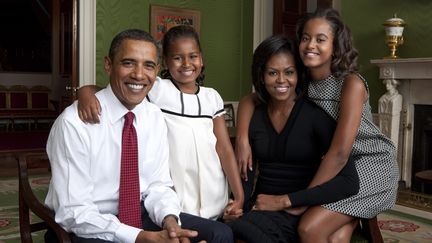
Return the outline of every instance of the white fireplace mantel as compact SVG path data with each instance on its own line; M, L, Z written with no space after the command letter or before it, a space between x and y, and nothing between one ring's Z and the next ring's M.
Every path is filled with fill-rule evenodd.
M401 173L401 180L405 182L408 187L411 187L412 169L413 136L414 128L414 106L418 104L427 105L432 105L432 58L402 58L398 59L376 59L369 61L373 64L377 65L380 70L380 79L395 79L400 82L399 93L403 96L403 100L399 136L399 141L397 145L398 149L398 161Z
M380 69L380 79L387 79L391 78L396 79L432 79L432 58L402 58L400 59L377 59L371 60L371 63L377 65Z

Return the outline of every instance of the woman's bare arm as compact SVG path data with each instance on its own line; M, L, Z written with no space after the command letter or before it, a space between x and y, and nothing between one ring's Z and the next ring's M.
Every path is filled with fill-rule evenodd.
M353 74L348 76L345 80L341 96L340 113L336 128L330 147L328 151L322 160L317 172L314 177L309 187L319 185L329 180L337 175L346 164L351 153L353 145L359 129L363 110L363 106L368 98L368 95L363 81L356 75Z
M236 136L236 140L235 151L237 160L241 175L241 177L247 181L248 180L247 173L247 169L252 170L252 154L248 136L249 124L251 120L256 104L256 94L252 93L242 98L239 104L237 114Z

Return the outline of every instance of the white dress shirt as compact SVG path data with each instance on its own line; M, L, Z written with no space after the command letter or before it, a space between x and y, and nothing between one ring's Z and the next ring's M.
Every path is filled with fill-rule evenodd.
M56 212L55 219L68 231L85 238L98 238L118 242L134 242L140 230L121 223L116 216L118 212L118 198L120 174L122 134L124 115L129 111L119 102L109 86L96 94L103 110L99 124L86 124L79 119L77 109L77 102L67 108L57 119L52 128L48 139L47 150L52 169L52 176L45 204ZM135 114L134 126L137 130L140 186L141 198L151 218L160 227L164 217L169 214L179 216L180 210L179 200L172 188L172 181L169 174L167 131L163 116L159 108L145 100L131 111Z

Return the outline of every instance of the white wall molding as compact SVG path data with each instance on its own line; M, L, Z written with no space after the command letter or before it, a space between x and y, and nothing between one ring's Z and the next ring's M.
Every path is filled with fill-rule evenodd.
M79 74L78 87L90 84L96 84L96 0L80 0L79 3L79 70Z
M253 39L253 50L266 38L272 35L273 31L273 1L265 0L254 0L254 6Z

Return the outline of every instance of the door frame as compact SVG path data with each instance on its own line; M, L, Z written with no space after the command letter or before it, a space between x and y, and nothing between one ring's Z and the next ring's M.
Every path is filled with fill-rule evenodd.
M260 43L266 38L273 34L273 0L254 0L254 15L253 38L253 48L255 49L258 45ZM307 11L309 12L313 11L316 7L319 0L307 0ZM341 4L341 0L332 0L332 7L340 12L342 11Z
M79 2L79 23L81 23L79 26L79 56L78 58L79 62L79 71L77 83L78 87L91 84L96 84L96 0L75 0Z

